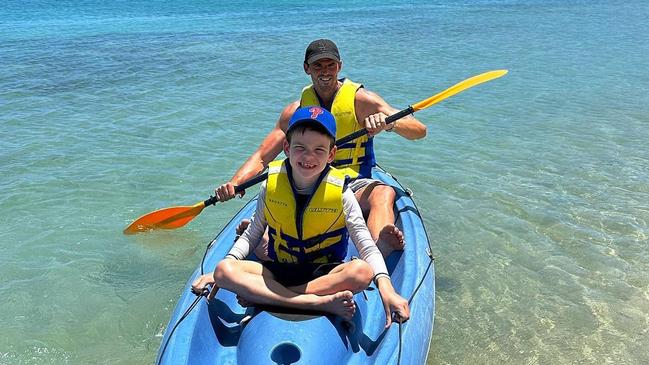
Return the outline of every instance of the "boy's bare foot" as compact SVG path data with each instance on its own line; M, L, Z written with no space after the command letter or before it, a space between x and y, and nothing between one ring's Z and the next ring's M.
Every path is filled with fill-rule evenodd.
M386 258L395 250L404 250L405 244L403 233L393 224L388 224L380 231L379 236L376 243L384 258Z
M345 320L349 321L352 319L356 309L355 303L353 299L353 293L350 291L342 291L334 294L321 296L310 294L311 298L316 298L314 302L311 302L312 308L304 307L304 309L312 309L329 313L340 316ZM237 302L243 307L251 307L256 304L238 295L237 295Z
M254 305L254 303L249 301L242 297L238 295L237 294L236 298L240 306L245 308L248 307L253 307Z
M343 291L334 294L321 296L321 303L315 306L317 309L340 316L346 320L351 320L355 312L356 307L353 298L353 293L350 291Z
M198 277L192 284L191 288L192 292L198 295L200 295L203 291L209 284L214 284L214 279L211 272L210 274L205 274Z

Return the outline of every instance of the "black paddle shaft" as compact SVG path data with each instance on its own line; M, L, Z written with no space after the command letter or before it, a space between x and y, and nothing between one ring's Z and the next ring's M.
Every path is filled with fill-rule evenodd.
M259 183L267 178L268 174L269 173L266 172L253 178L235 187L235 193L239 193ZM411 105L409 107L389 116L385 118L386 124L390 124L406 116L414 113L415 111ZM348 142L365 135L368 133L367 129L363 128L336 141L336 146L340 146ZM214 205L219 200L214 196L210 196L210 198L204 201L205 206Z
M235 194L243 191L250 187L251 187L261 182L267 178L268 174L269 173L265 172L264 173L253 178L235 187ZM210 198L204 201L204 206L214 205L218 200L216 196L210 196Z
M411 105L409 107L389 116L385 120L386 124L390 124L394 122L399 119L411 114L415 111ZM336 146L340 146L348 142L365 135L369 132L364 128L359 130L336 141Z

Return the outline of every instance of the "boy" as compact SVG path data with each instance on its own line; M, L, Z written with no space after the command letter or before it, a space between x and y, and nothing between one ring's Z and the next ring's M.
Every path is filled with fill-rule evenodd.
M219 287L225 288L236 293L243 303L249 303L324 311L350 320L355 313L354 293L364 290L373 278L376 282L384 305L387 328L391 323L391 315L394 311L403 322L409 318L408 302L396 293L390 281L383 258L367 228L360 208L352 191L346 188L346 179L342 172L330 166L336 152L335 142L336 124L333 115L321 107L313 106L297 109L290 119L283 147L287 160L270 163L268 180L262 185L255 214L248 227L223 260L219 262L212 276L203 275L193 283L193 290L200 291L208 284L216 284L208 299L212 299ZM268 255L271 260L262 263L245 260L246 256L255 249L267 226L269 232ZM350 235L362 259L342 262L347 252L347 240Z

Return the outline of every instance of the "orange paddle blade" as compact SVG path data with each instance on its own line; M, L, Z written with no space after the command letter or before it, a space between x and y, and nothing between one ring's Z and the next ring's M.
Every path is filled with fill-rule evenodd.
M123 230L124 234L134 234L140 232L156 229L173 229L182 227L202 212L205 207L205 203L203 201L192 206L184 206L165 208L146 214L137 219Z

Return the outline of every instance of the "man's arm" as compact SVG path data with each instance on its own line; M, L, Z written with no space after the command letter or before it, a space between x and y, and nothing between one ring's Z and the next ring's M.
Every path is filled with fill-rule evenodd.
M362 88L356 92L355 103L356 115L357 119L361 125L368 130L369 135L373 136L384 130L391 130L404 137L411 140L419 139L425 137L427 128L424 124L411 115L400 119L389 125L385 125L385 117L393 114L399 111L390 105L377 94Z
M283 148L283 142L285 138L285 133L291 116L299 106L299 101L296 101L286 106L282 112L274 128L264 139L258 148L244 163L227 183L223 184L215 189L215 193L219 201L227 201L235 196L234 187L252 178L262 172L279 154Z

